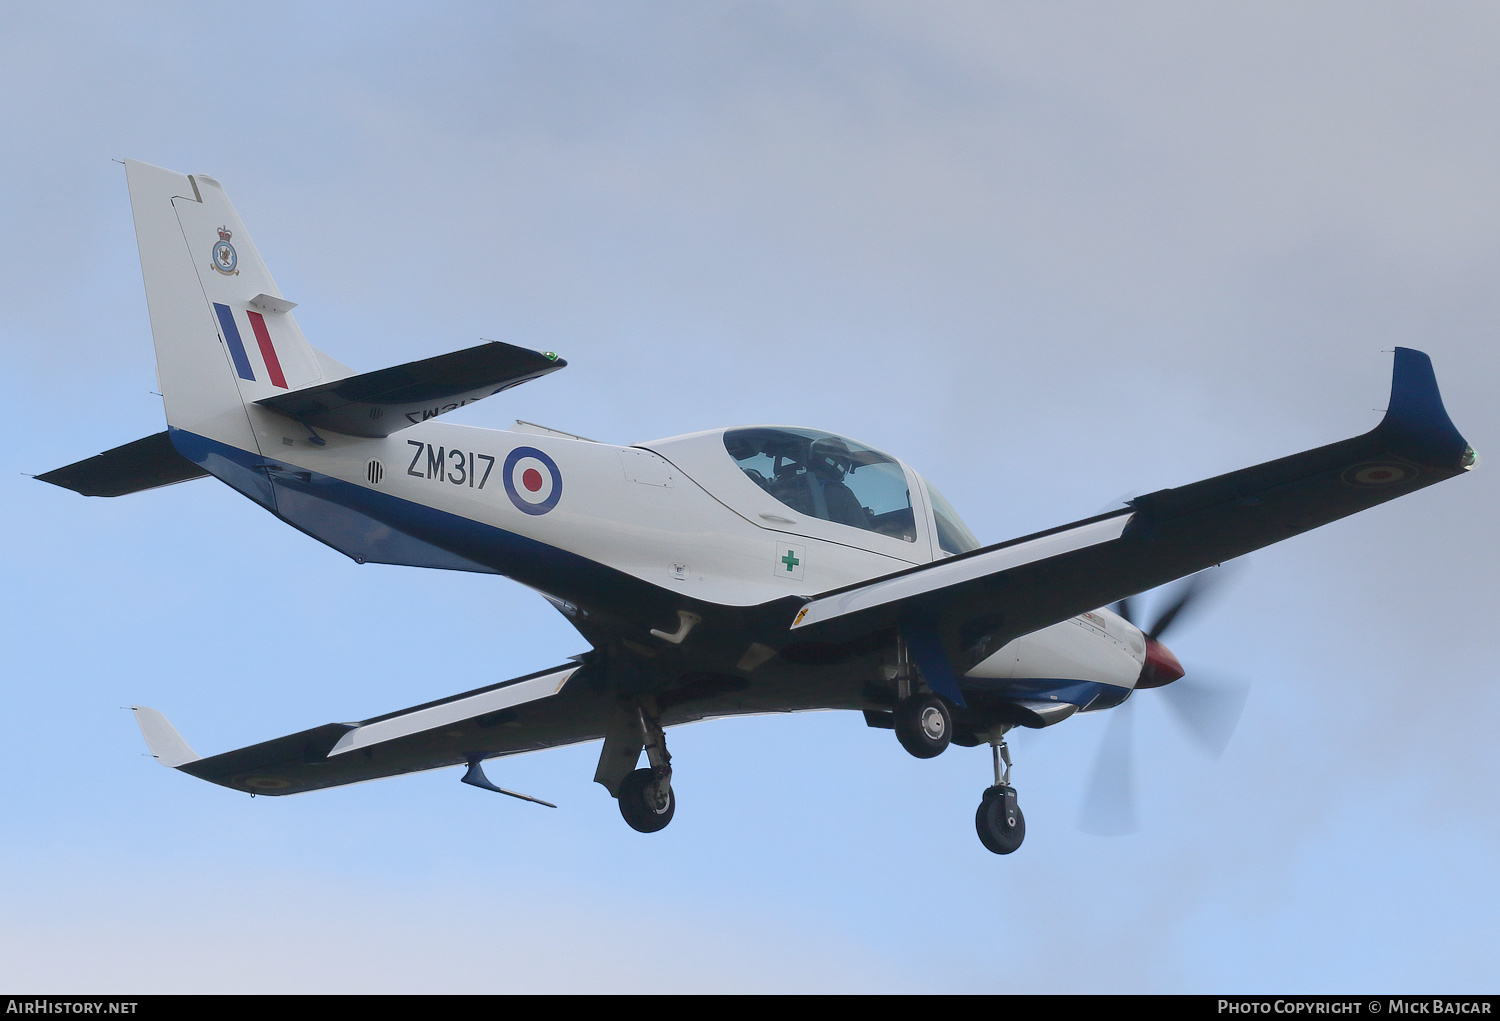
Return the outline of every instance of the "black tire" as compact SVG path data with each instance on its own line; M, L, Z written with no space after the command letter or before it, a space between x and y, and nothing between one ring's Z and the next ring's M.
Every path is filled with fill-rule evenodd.
M913 756L924 759L938 756L948 747L954 732L952 714L944 700L930 692L909 696L896 705L894 715L894 730L902 746Z
M631 772L621 784L617 796L620 811L627 824L639 832L650 833L659 831L669 824L675 812L675 794L668 784L664 799L658 798L653 770L648 767Z
M1013 820L1007 818L1005 796L1007 788L996 786L987 790L976 813L976 830L980 840L988 850L996 854L1009 854L1021 847L1025 834L1025 823L1024 816L1018 806L1015 808Z

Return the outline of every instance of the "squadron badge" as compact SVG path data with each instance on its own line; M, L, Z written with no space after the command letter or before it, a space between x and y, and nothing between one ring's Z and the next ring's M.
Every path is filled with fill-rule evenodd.
M212 264L217 271L224 275L237 275L237 254L231 243L232 232L221 226L218 231L219 240L214 246L212 252Z

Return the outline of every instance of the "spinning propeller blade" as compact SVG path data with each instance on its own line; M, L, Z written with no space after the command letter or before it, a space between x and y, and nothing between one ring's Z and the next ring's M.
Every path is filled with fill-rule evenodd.
M1097 753L1080 812L1078 825L1081 830L1100 836L1117 836L1133 834L1138 828L1135 806L1135 789L1133 751L1133 708L1127 700L1111 718Z
M1198 673L1191 677L1185 676L1175 657L1160 642L1160 637L1185 615L1202 608L1202 598L1221 585L1226 573L1220 567L1187 578L1151 626L1143 629L1148 645L1147 664L1137 688L1163 687L1174 716L1199 748L1216 758L1226 749L1240 718L1250 689L1247 681ZM1102 740L1084 798L1079 825L1084 831L1100 835L1123 835L1136 832L1132 713L1129 702L1119 707ZM1130 601L1124 598L1114 605L1115 612L1133 624Z
M1241 679L1199 674L1167 686L1163 692L1180 723L1205 752L1216 758L1222 754L1230 740L1241 716L1249 693L1249 683Z
M1177 595L1146 632L1147 639L1153 641L1159 640L1184 612L1195 607L1200 608L1202 599L1220 586L1226 576L1222 567L1201 572L1188 578L1179 586Z

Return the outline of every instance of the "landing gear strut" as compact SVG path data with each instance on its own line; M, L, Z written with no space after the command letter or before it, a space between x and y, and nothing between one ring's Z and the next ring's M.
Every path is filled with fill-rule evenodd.
M894 730L901 745L914 757L926 759L939 755L949 746L953 732L953 721L951 711L946 701L932 692L915 690L912 661L905 640L897 637L895 675L898 700L894 708L893 719Z
M627 824L637 831L645 833L657 832L669 824L675 812L675 796L671 786L671 760L665 744L664 734L658 719L642 710L638 710L646 741L645 748L650 766L631 772L619 786L617 798L620 811Z
M1000 726L990 732L990 739L993 755L995 783L985 791L975 817L976 829L980 840L989 851L998 854L1009 854L1019 848L1025 837L1025 818L1018 806L1016 792L1009 782L1011 762L1004 735L1008 727Z

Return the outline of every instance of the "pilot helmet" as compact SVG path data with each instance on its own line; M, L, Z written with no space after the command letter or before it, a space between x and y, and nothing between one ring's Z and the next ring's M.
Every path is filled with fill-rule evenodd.
M809 449L809 467L814 474L822 478L832 480L842 480L845 473L853 469L853 458L846 443L840 438L833 436L826 436L813 441Z

